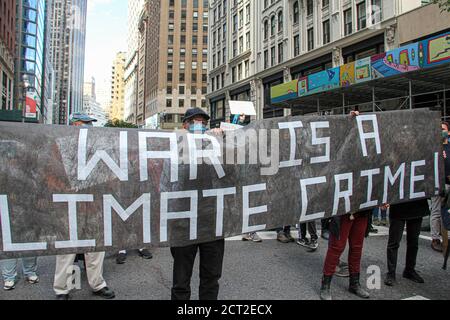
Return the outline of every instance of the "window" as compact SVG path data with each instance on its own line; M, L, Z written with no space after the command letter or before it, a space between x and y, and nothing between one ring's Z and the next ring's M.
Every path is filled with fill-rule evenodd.
M299 2L297 1L295 1L293 5L293 20L294 24L300 23L299 22L300 17L299 12Z
M246 35L246 50L249 50L250 48L251 43L250 42L250 33L249 31Z
M238 29L238 17L236 13L233 17L233 30L235 33Z
M179 108L184 108L185 104L185 100L183 99L179 99L178 102Z
M283 13L281 10L278 14L278 32L282 32L283 30Z
M250 23L250 5L247 5L246 8L246 23Z
M264 53L264 67L265 69L269 67L269 54L268 50L265 50Z
M242 64L239 64L238 67L238 80L241 80L243 75L242 72Z
M172 99L167 99L166 102L166 106L167 108L171 108L172 106Z
M236 67L233 67L232 70L232 83L235 83L236 81Z
M239 53L242 53L244 50L243 46L244 46L243 36L242 35L239 39Z
M353 10L349 9L345 11L344 12L344 34L347 35L351 34L352 32L352 11Z
M329 6L329 0L323 0L322 3L322 7L324 8Z
M273 47L271 49L271 66L274 66L276 62L276 56L275 51L276 53L276 49L277 48Z
M235 39L233 42L233 57L236 57L238 53L237 45L237 41Z
M269 22L266 20L264 23L264 39L267 40L269 35Z
M310 51L314 49L314 30L313 28L309 28L307 34L308 32L308 37L307 42L308 40L308 51Z
M284 58L283 55L283 43L280 43L278 46L278 63L282 63Z
M327 20L323 22L323 43L324 45L329 43L330 41L330 22L331 21Z
M242 27L243 26L244 18L244 11L242 10L240 10L239 15L239 27Z
M376 24L382 21L382 11L381 0L371 0L371 10L372 20L372 24Z
M249 74L249 60L246 60L244 63L245 68L244 73L244 77L247 78L248 78Z
M360 30L366 28L366 5L365 0L357 5L358 23L358 30Z
M271 19L271 36L274 36L275 34L275 16L272 16Z
M314 5L313 0L307 0L307 14L308 16L313 14L314 9Z
M294 56L298 56L300 53L300 36L298 35L297 34L294 38Z

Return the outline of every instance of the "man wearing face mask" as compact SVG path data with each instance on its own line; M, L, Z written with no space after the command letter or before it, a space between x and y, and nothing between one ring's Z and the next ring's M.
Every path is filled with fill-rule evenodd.
M174 259L173 268L173 286L171 290L171 300L190 300L191 296L191 290L190 285L195 259L198 251L200 251L200 275L199 300L217 300L219 291L219 280L222 274L222 269L225 241L222 239L214 242L197 244L184 247L171 247L171 253ZM215 129L208 131L207 126L210 119L209 115L199 108L188 109L183 119L183 128L191 133L199 134L208 132L216 135L223 134L222 129Z
M443 252L442 248L441 235L440 237L442 223L441 222L441 208L442 198L439 196L431 198L431 216L430 221L432 242L431 246L433 250L439 252ZM443 156L445 164L445 177L446 191L450 189L450 155L449 132L449 124L446 122L442 122L441 126L442 132L443 152Z
M89 284L93 291L93 294L105 299L113 299L115 296L115 292L108 288L103 276L103 265L105 254L105 252L95 252L91 253L85 253L84 256L87 276ZM68 288L69 277L73 275L70 269L73 265L77 256L76 254L70 254L68 255L58 255L56 258L56 267L53 287L57 300L69 300L70 287ZM72 126L83 127L92 127L97 120L85 114L79 113L74 113L71 118L70 123Z

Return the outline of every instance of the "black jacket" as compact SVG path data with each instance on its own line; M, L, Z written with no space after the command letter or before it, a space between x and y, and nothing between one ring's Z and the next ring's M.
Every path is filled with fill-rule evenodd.
M403 203L399 204L391 205L390 210L390 218L398 220L408 220L422 218L430 215L430 211L427 199L422 199L424 200L419 200L411 202Z

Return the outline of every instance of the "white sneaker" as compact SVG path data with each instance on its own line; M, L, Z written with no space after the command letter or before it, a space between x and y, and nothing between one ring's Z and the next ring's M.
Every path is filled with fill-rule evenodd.
M250 233L243 236L242 240L244 241L261 242L262 242L262 239L255 233Z
M7 291L13 290L15 287L15 282L13 281L5 281L4 284L4 290Z
M35 284L39 283L40 280L38 276L29 276L31 277L27 277L26 280L27 282L31 284Z

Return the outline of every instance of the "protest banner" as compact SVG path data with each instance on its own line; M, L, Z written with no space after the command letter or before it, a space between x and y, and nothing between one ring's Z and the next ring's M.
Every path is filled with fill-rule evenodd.
M184 131L168 132L132 129L92 128L5 123L0 123L0 258L132 249L150 246L180 246L211 241L241 234L356 212L386 203L397 203L435 196L442 187L443 171L440 113L427 110L415 110L347 116L317 116L280 118L254 122L241 129L226 132L223 137L206 134L190 134Z

